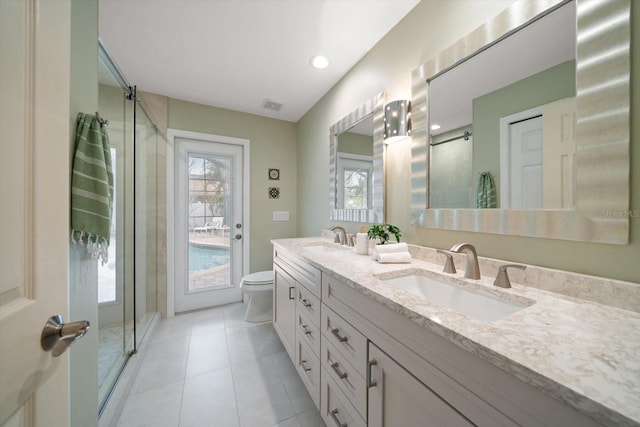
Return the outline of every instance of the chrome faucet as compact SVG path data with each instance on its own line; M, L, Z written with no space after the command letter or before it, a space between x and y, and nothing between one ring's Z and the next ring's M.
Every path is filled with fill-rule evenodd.
M460 243L451 247L450 251L457 253L465 253L467 262L464 277L477 280L481 278L479 268L476 250L474 246L468 243Z
M349 246L349 242L347 236L346 231L343 227L339 226L334 226L329 228L330 231L333 231L338 233L339 241L340 244Z

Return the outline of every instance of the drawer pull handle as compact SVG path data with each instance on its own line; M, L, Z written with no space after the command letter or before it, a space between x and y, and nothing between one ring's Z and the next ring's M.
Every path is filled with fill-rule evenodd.
M371 388L377 386L377 382L376 381L372 379L371 370L372 366L378 365L376 360L369 360L368 363L367 375L368 379L368 388Z
M331 365L331 366L334 371L338 376L340 379L344 379L348 377L348 374L345 372L340 371L338 362L336 362Z
M344 336L341 336L339 332L339 328L335 328L331 330L331 332L339 341L343 343L348 341L348 337Z
M293 287L289 287L289 293L288 297L289 295L289 300L293 300L295 297L296 296L292 296L291 291L295 289L295 287L291 286Z
M330 411L330 415L334 422L338 427L348 427L348 424L340 421L337 416L339 412L337 408Z
M304 334L311 334L312 332L308 327L306 324L301 324L300 327Z
M300 360L300 365L303 369L306 372L310 371L312 368L307 366L307 361L305 360Z
M311 304L307 299L301 299L301 302L304 307L309 308L312 306L312 302Z

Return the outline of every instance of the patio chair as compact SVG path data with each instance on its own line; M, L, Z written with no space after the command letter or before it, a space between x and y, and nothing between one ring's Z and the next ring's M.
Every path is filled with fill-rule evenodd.
M222 236L224 237L224 235L225 231L229 230L229 226L225 225L223 225L224 223L224 218L222 217L214 217L211 223L213 233L215 234L216 231L221 231Z
M194 227L193 231L198 233L200 232L204 232L206 233L212 230L213 230L213 228L210 222L206 222L204 226L196 227Z

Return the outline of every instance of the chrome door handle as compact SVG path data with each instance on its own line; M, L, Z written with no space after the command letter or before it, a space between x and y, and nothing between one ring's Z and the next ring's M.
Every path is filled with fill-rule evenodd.
M52 351L52 356L57 357L64 353L71 344L85 335L90 327L90 321L81 321L66 323L65 324L61 315L54 315L48 319L43 328L41 336L41 346L44 351Z
M375 360L370 360L369 362L368 360L367 371L367 378L368 388L376 387L378 383L374 380L372 380L371 369L371 367L377 365L377 361Z
M344 336L341 336L339 333L339 329L337 328L335 328L331 330L331 332L339 341L340 342L346 342L348 341L348 337Z
M310 371L312 368L307 366L307 361L305 360L300 360L300 365L303 369L306 372Z
M337 415L339 412L337 408L330 411L330 415L335 424L339 427L348 427L348 424L346 423L341 422L338 418Z
M334 362L336 363L331 364L331 367L338 376L340 379L344 379L348 377L348 374L345 372L340 371L338 362Z
M305 324L301 324L300 327L303 333L307 335L312 333L312 331L307 327L309 326Z

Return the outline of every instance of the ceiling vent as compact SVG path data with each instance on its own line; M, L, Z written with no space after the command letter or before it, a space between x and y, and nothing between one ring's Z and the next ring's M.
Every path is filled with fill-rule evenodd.
M265 99L262 104L262 108L268 109L274 111L278 111L282 108L283 104L267 99Z

